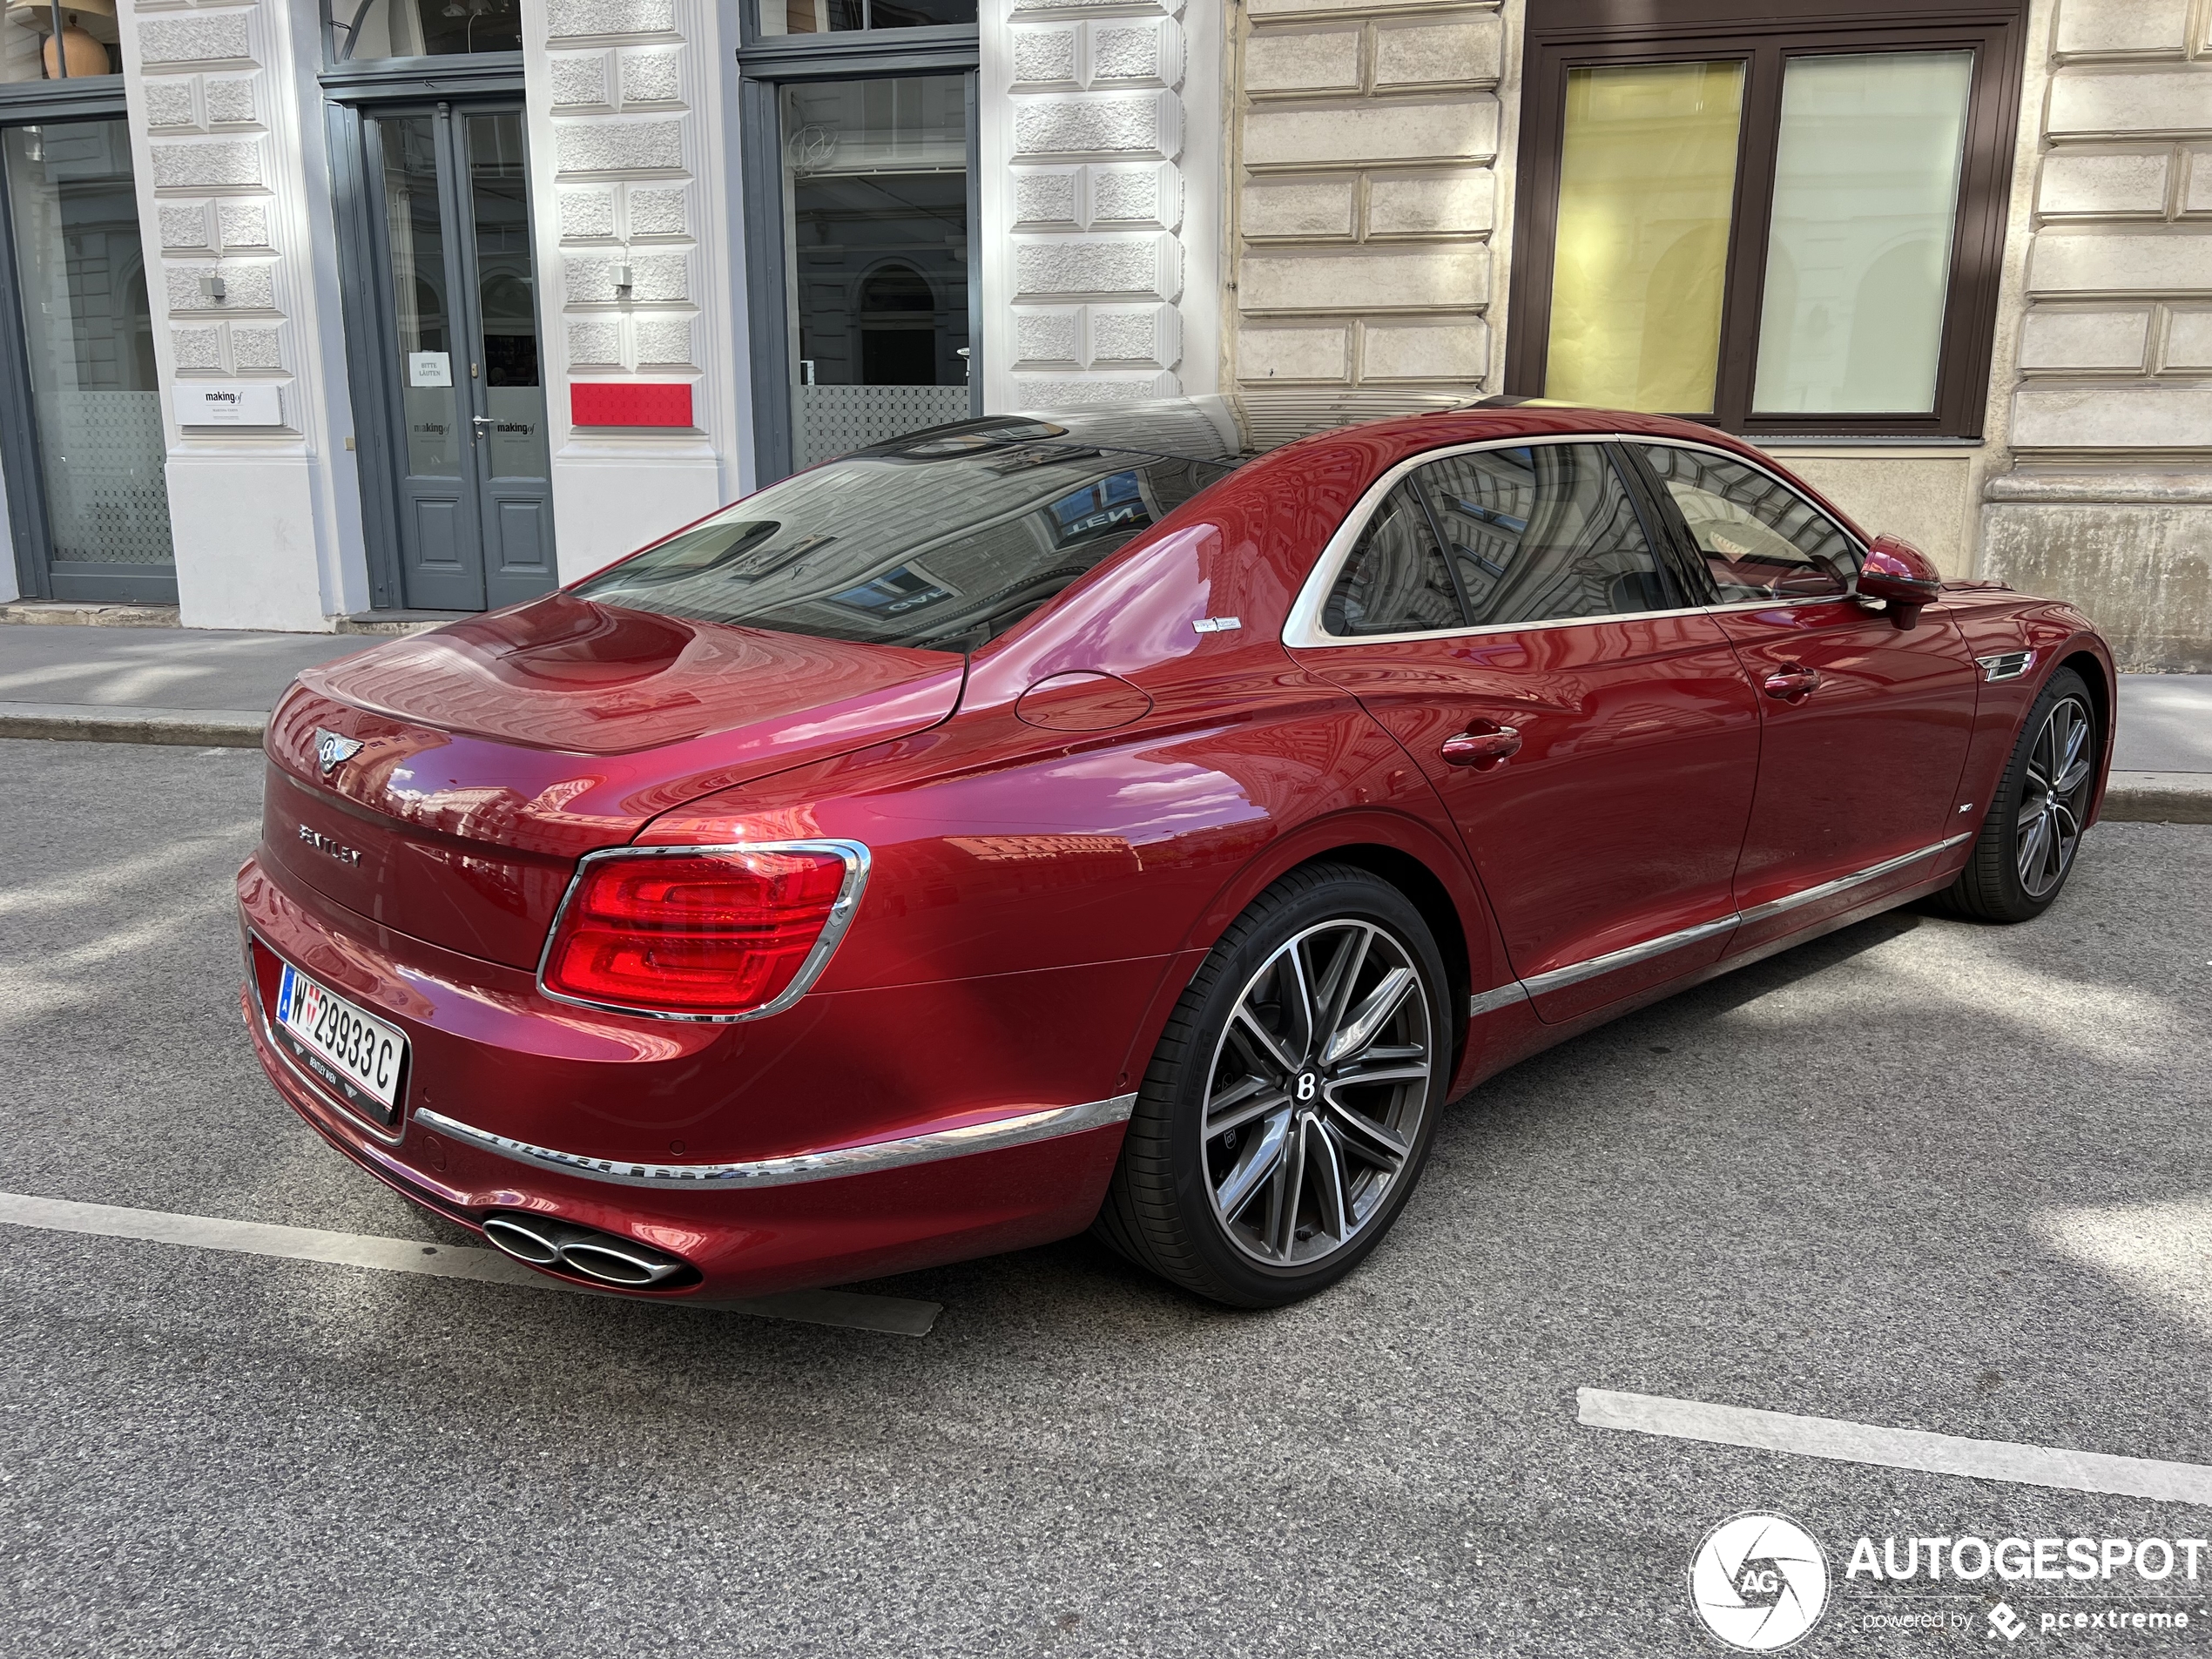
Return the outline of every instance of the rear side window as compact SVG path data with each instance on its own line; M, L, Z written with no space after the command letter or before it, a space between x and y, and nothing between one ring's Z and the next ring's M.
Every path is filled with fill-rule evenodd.
M1648 444L1637 447L1679 510L1724 603L1840 597L1848 591L1858 566L1858 553L1846 534L1804 499L1768 475L1735 459L1706 450Z
M1595 444L1553 444L1472 451L1433 462L1413 475L1431 509L1467 601L1472 625L1496 625L1665 610L1676 603L1623 482L1604 449Z
M1324 608L1323 624L1332 635L1352 637L1447 630L1464 626L1464 614L1426 511L1409 479L1393 489L1366 523Z

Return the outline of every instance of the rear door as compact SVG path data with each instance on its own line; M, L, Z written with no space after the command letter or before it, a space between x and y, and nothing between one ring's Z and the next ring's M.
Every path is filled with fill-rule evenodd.
M1714 618L1737 648L1757 696L1763 729L1757 789L1735 887L1745 921L1731 949L1745 950L1913 882L1929 867L1933 849L1979 823L1979 815L1952 810L1976 703L1976 671L1970 650L1944 605L1927 606L1912 629L1850 597L1862 550L1840 527L1780 478L1741 459L1691 443L1640 441L1623 448L1648 474L1662 510L1710 582Z
M1476 862L1515 969L1547 1019L1564 1020L1715 961L1734 925L1730 883L1751 801L1758 736L1754 697L1719 623L1684 593L1652 524L1603 443L1584 441L1471 446L1406 463L1387 476L1330 543L1285 634L1299 664L1354 695L1397 738L1443 796Z

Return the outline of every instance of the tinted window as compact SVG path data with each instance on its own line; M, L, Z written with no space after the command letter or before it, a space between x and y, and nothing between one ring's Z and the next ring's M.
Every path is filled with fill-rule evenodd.
M1324 608L1323 625L1332 635L1358 636L1452 629L1464 626L1464 616L1426 512L1409 480L1392 490L1366 525Z
M770 487L710 520L577 585L574 592L603 604L664 615L864 643L969 651L1006 630L1231 469L1224 462L1171 458L1052 440L1007 442L954 436L910 441L818 467Z
M1710 451L1656 445L1638 446L1679 509L1718 588L1721 602L1819 597L1844 594L1857 569L1858 552L1843 531L1796 493L1756 468Z
M1563 444L1478 450L1438 460L1413 475L1430 505L1476 626L1660 610L1675 604L1622 480L1604 451L1596 445Z

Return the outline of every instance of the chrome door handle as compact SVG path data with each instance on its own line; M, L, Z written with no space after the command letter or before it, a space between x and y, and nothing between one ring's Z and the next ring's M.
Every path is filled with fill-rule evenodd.
M481 415L469 417L471 425L481 434L482 430L496 424L496 418Z
M1762 682L1763 689L1768 696L1793 704L1801 701L1818 689L1822 683L1822 677L1817 671L1798 664L1791 664L1782 665L1768 674Z
M1441 754L1447 765L1485 768L1507 759L1520 750L1522 739L1516 727L1501 726L1488 731L1464 732L1448 738L1442 745Z

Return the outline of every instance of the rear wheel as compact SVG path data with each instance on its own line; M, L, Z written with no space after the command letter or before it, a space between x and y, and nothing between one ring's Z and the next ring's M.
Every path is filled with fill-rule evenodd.
M1310 1294L1347 1273L1378 1242L1408 1199L1428 1149L1452 1055L1442 960L1421 915L1397 889L1357 867L1318 865L1291 873L1264 893L1224 934L1180 1000L1148 1071L1096 1231L1116 1251L1187 1289L1234 1306L1276 1306Z
M1945 896L1956 910L1984 919L2012 923L2040 915L2059 895L2076 858L2101 751L2101 736L2085 681L2071 668L2056 672L2033 705L1967 865Z

